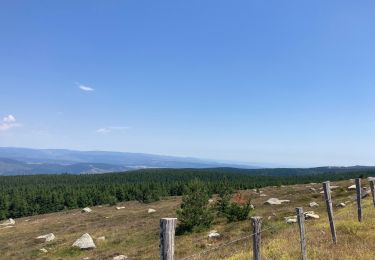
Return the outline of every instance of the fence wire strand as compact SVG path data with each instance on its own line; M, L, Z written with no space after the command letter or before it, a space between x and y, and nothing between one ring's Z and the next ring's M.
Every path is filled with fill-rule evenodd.
M240 241L251 238L252 237L258 233L255 233L254 233L247 236L242 237L219 245L213 248L207 249L191 255L180 258L180 260L184 260L189 259L202 255L215 251L223 247L234 244ZM276 230L274 227L268 227L268 228L261 230L259 233L260 234L271 229Z

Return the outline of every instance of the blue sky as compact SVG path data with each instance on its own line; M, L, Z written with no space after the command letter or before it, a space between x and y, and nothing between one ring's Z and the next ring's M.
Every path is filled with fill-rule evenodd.
M375 1L369 1L223 1L219 0L159 1L144 0L108 1L13 1L2 1L0 12L0 146L13 146L43 148L65 148L85 150L108 150L151 153L296 166L375 164Z

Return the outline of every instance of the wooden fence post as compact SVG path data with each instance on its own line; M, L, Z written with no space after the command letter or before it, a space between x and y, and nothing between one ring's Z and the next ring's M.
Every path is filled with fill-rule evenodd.
M334 243L336 244L337 243L336 230L334 222L333 214L333 210L331 197L330 182L328 181L324 182L323 183L323 187L327 210L330 226L332 238Z
M362 200L361 183L361 178L357 178L355 179L356 191L357 209L358 217L358 221L361 222L362 220Z
M176 218L164 218L160 219L160 259L163 260L174 260L174 240L175 236Z
M368 177L369 183L371 190L372 197L374 206L375 208L375 192L374 183L374 179L373 177L369 177L369 179Z
M260 253L261 247L261 217L253 217L251 218L252 222L252 227L253 245L253 259L256 260L261 260L261 251Z
M306 240L305 237L305 227L304 222L305 218L302 207L297 207L296 210L299 227L300 235L301 253L301 259L303 260L307 260Z

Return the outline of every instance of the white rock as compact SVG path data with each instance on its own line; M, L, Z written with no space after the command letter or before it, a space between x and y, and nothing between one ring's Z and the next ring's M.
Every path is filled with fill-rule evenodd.
M155 213L157 211L154 209L150 208L149 210L148 208L148 213Z
M88 213L92 212L92 209L88 208L90 207L86 207L82 209L82 213Z
M314 202L310 202L309 205L311 207L317 207L320 205L318 203Z
M48 250L44 248L42 248L38 250L42 253L48 253Z
M215 230L213 230L209 232L208 237L211 238L219 238L221 235Z
M252 204L249 205L250 209L254 209L256 207Z
M113 256L113 260L123 260L128 259L128 257L124 255L119 255L114 257Z
M123 206L119 206L115 208L118 210L125 209L125 207Z
M348 187L348 190L356 190L356 185L352 185Z
M281 204L286 202L290 202L290 200L280 200L276 198L272 198L268 199L265 203L267 204L274 205L281 205Z
M330 188L331 190L339 188L341 186L330 186Z
M336 206L339 207L343 207L341 208L346 207L346 204L344 203L340 203Z
M89 234L85 233L80 238L76 240L72 246L75 247L77 247L81 249L91 249L96 248L96 246L92 238Z
M295 216L293 217L288 217L284 219L286 219L286 223L290 224L295 223L297 223L297 217Z
M305 219L311 219L309 218L318 219L320 218L319 215L315 214L314 211L309 211L304 213L305 217Z
M44 242L49 242L54 240L55 239L55 235L53 233L49 233L49 234L38 236L36 239L44 240Z
M313 187L312 186L309 190L313 192L316 192L316 189Z
M106 240L105 236L100 236L102 237L98 237L97 240L100 241L105 241Z
M259 197L266 197L267 195L263 193L259 195L261 196Z
M213 203L215 201L213 199L209 199L208 201L209 203Z
M10 218L7 220L3 221L0 225L1 226L15 225L15 220L11 218Z

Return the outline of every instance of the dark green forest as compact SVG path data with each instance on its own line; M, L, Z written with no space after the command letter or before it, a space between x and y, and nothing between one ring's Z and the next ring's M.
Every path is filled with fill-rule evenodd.
M155 201L166 196L179 196L186 194L187 186L190 180L198 179L203 182L209 195L219 193L222 189L230 187L235 190L258 188L269 186L275 186L319 182L327 180L335 181L359 177L375 176L375 170L368 168L325 168L303 169L279 169L247 170L227 168L216 168L214 169L150 169L119 173L72 175L67 174L53 175L7 176L0 177L0 219L21 217L60 211L69 209L106 204L114 205L118 202L124 201L137 200L144 203Z

